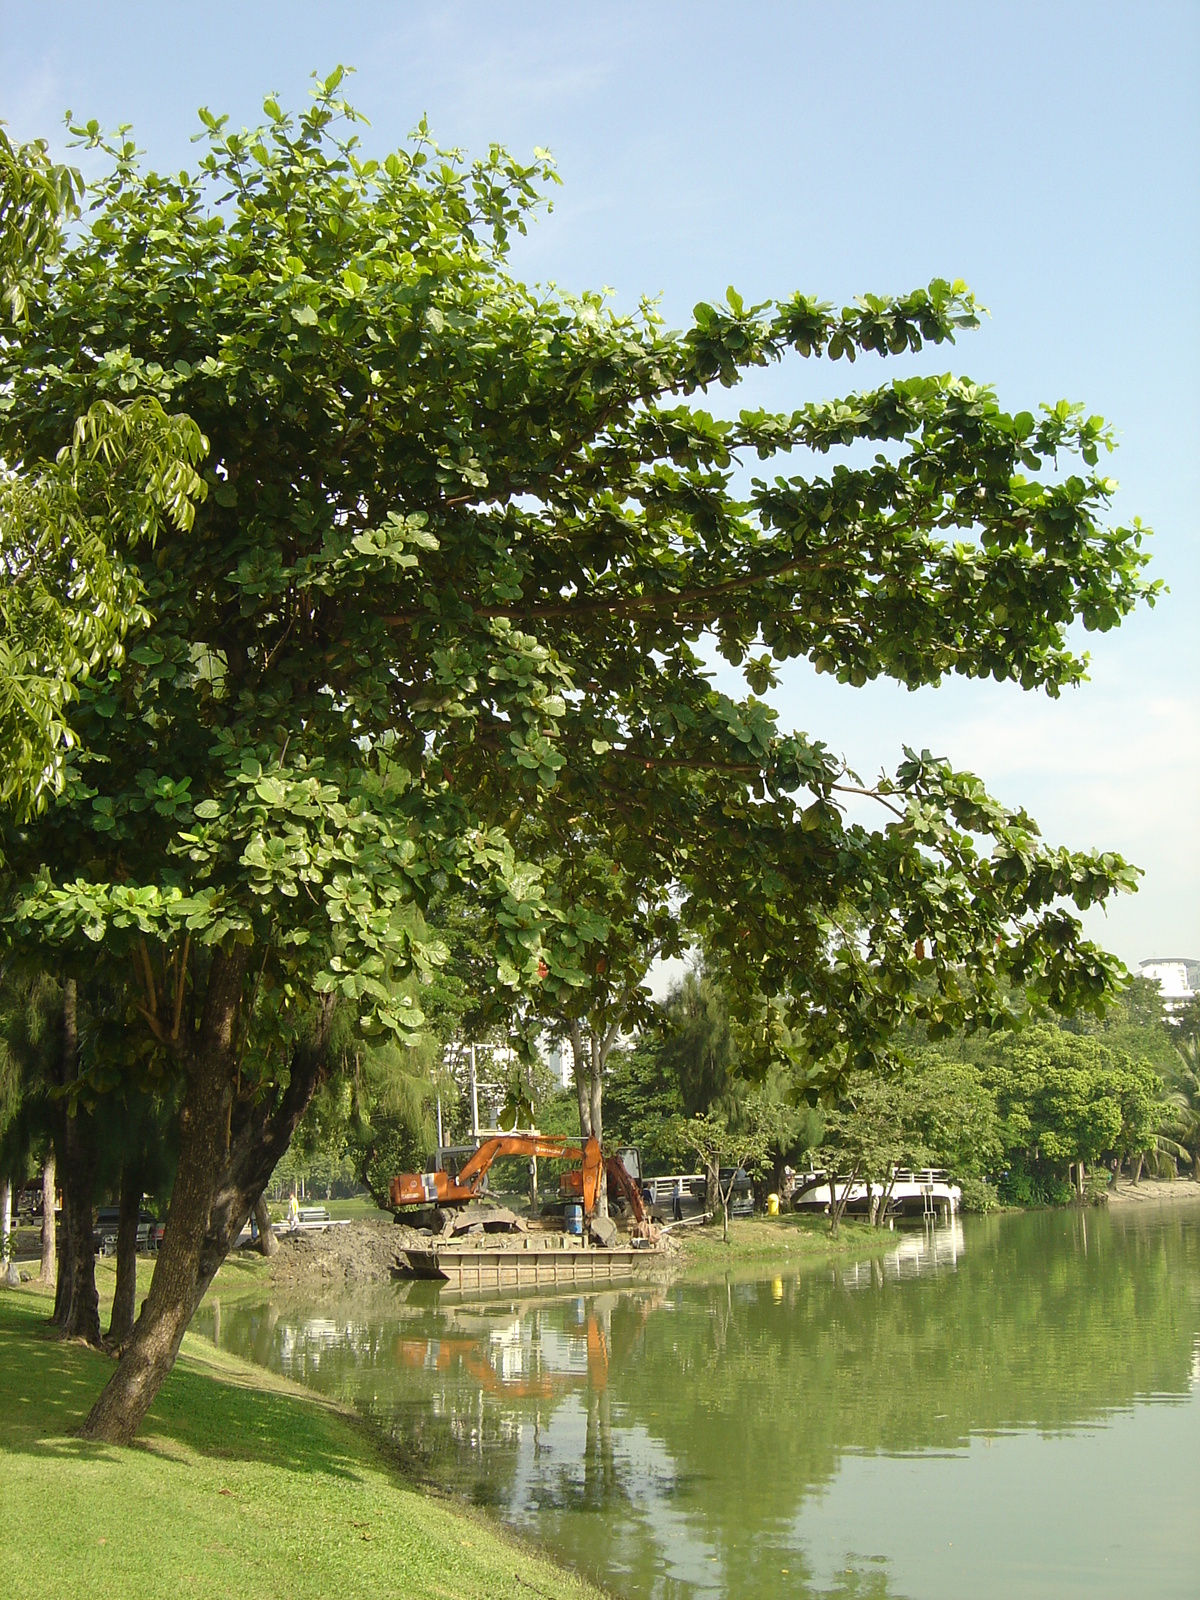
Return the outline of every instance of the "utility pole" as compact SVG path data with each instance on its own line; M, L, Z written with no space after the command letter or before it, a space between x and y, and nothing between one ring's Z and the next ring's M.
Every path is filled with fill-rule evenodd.
M437 1096L437 1137L439 1152L444 1144L442 1108L442 1097L439 1089Z

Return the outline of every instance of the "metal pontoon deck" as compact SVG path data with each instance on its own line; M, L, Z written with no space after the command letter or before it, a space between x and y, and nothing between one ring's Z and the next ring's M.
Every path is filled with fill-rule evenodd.
M438 1247L405 1250L404 1255L409 1271L415 1278L445 1282L457 1290L487 1290L605 1282L632 1277L664 1262L664 1252L651 1248L604 1248L549 1246L530 1239L523 1248Z

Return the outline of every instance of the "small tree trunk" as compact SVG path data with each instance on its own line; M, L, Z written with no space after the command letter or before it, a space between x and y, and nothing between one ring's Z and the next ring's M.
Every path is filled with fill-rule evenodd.
M274 1231L265 1195L260 1195L254 1207L253 1213L258 1231L258 1249L263 1256L268 1258L274 1255L279 1247Z
M96 1157L94 1131L86 1114L78 1102L65 1114L62 1176L67 1239L71 1257L68 1293L59 1325L65 1337L78 1337L98 1346L101 1342L94 1255L92 1205ZM78 1074L77 983L69 978L63 986L63 1042L64 1082L73 1083Z
M719 1156L705 1159L705 1209L711 1216L715 1216L720 1201L719 1180Z
M836 1198L836 1184L835 1179L831 1179L831 1194L835 1197L831 1206L831 1237L838 1237L840 1220L846 1209L851 1189L857 1177L857 1169L852 1169L851 1173L847 1179L842 1191L840 1198Z
M10 1254L12 1247L12 1184L10 1178L6 1177L0 1180L0 1260L6 1280L12 1283L15 1266L10 1260ZM19 1274L18 1274L16 1280L19 1285Z
M41 1268L39 1281L48 1286L56 1280L55 1191L55 1157L51 1150L46 1157L42 1178Z
M135 1320L137 1255L137 1234L142 1196L142 1174L140 1164L131 1160L125 1164L122 1172L118 1221L116 1282L108 1338L109 1342L119 1348L132 1333Z
M600 1042L593 1033L591 1041L589 1083L590 1119L592 1136L602 1143L603 1131L602 1097L604 1060ZM602 1164L597 1199L597 1215L605 1219L609 1215L606 1171Z

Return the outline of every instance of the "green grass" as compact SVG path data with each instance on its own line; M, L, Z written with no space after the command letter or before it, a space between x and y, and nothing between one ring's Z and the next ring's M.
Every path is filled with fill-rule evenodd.
M299 1202L302 1208L324 1207L333 1219L357 1219L390 1216L390 1212L380 1210L368 1194L344 1199L329 1199L313 1196ZM287 1219L288 1202L286 1197L279 1201L269 1201L268 1209L275 1224L285 1224Z
M312 1202L316 1204L325 1204L332 1218L358 1220L363 1218L382 1219L390 1219L391 1211L381 1210L369 1196L360 1196L347 1199L335 1199L325 1202Z
M344 1199L325 1199L318 1197L311 1197L299 1203L303 1208L314 1207L325 1207L333 1219L352 1219L388 1217L392 1214L388 1211L381 1211L368 1194ZM281 1224L286 1222L288 1203L286 1199L269 1202L269 1210L274 1222Z
M403 1482L362 1424L316 1397L218 1350L191 1334L134 1447L123 1449L86 1443L71 1436L112 1370L111 1359L79 1344L57 1341L46 1327L49 1297L31 1287L0 1292L0 1467L6 1550L4 1590L7 1599L165 1600L192 1595L214 1600L399 1600L403 1597L530 1600L530 1596L597 1598L600 1592L456 1504Z
M831 1257L868 1256L895 1247L896 1235L886 1229L872 1227L867 1221L842 1220L838 1239L830 1238L828 1219L787 1213L774 1218L763 1216L730 1220L728 1242L723 1240L720 1220L704 1226L679 1228L673 1235L683 1244L688 1269L785 1259L791 1264L808 1259L822 1261Z

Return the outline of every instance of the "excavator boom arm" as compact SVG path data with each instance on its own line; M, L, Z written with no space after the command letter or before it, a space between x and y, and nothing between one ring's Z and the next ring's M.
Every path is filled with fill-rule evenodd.
M610 1194L615 1190L627 1200L634 1220L640 1223L646 1220L646 1210L638 1184L630 1176L623 1162L619 1158L611 1157L604 1162Z
M599 1142L590 1136L581 1143L557 1136L512 1134L494 1137L485 1141L464 1165L456 1179L444 1171L398 1174L391 1180L389 1195L393 1206L424 1205L462 1205L475 1198L490 1167L496 1159L509 1156L581 1160L581 1189L585 1215L592 1216L597 1203L603 1159Z
M460 1187L477 1186L476 1180L481 1180L495 1160L508 1156L520 1156L547 1159L583 1159L584 1149L579 1145L553 1136L503 1135L485 1141L459 1172L457 1181Z

